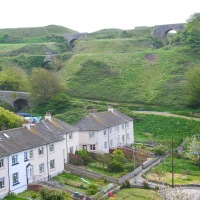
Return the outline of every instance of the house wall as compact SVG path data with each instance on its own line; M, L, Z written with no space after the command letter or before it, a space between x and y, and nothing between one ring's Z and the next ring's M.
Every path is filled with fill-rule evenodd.
M10 188L10 192L17 193L19 193L27 189L27 181L26 168L29 163L29 162L27 159L25 162L24 157L24 150L23 152L19 152L15 154L10 155L9 158L9 172ZM13 183L13 175L14 173L18 173L18 182L14 184ZM15 156L13 155L17 155L17 160L18 160L17 164L12 164L12 156Z
M4 176L4 188L0 189L0 199L7 195L7 194L9 191L9 184L8 169L8 157L6 157L8 156L0 158L1 159L3 158L4 162L3 160L4 163L3 167L0 168L0 178L3 178Z
M92 131L95 132L95 137L93 138L89 138L89 132L91 131L85 131L79 132L79 139L80 143L79 144L79 148L82 149L83 147L83 145L87 145L87 150L90 151L94 151L90 149L90 145L94 145L96 146L96 150L95 151L98 152L109 153L109 148L115 148L120 146L129 145L134 143L134 136L133 121L129 121L128 123L125 123L114 126L102 130L96 131Z
M79 135L78 131L74 131L76 132L68 133L67 136L67 145L68 153L75 153L76 150L79 150ZM73 152L70 152L70 148L72 147L73 148ZM72 138L70 140L70 134L72 134Z
M31 159L29 159L32 167L33 173L33 178L29 180L29 182L33 182L42 181L48 180L49 175L50 176L52 177L64 171L64 163L65 153L64 155L65 149L62 148L65 146L65 140L62 141L53 143L54 145L54 150L52 151L49 150L49 145L40 146L44 149L43 155L39 155L38 152L39 147L33 149L33 158ZM53 160L54 160L55 166L55 168L50 169L50 161ZM40 167L39 169L40 164L44 164L44 172L40 173Z

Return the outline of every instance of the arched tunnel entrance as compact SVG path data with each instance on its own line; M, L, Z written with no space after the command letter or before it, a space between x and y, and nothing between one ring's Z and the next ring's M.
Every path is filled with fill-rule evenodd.
M23 111L27 109L29 105L28 101L24 99L19 99L15 101L14 100L13 105L14 109L18 112L19 112Z
M170 44L172 39L177 32L177 31L172 29L167 31L166 31L164 35L165 39L166 43L165 41L166 44Z

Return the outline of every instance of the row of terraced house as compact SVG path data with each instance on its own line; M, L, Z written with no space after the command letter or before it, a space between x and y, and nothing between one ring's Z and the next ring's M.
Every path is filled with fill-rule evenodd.
M0 134L0 199L11 192L15 193L19 193L27 189L28 184L35 182L45 181L54 176L64 171L64 163L68 163L68 157L69 153L75 153L76 150L85 149L89 151L103 153L108 153L110 148L116 148L120 146L129 145L134 143L133 119L125 115L110 107L106 112L93 113L79 121L76 125L72 126L52 117L50 113L46 113L45 118L34 126L30 126L30 123L25 123L23 127L1 131Z

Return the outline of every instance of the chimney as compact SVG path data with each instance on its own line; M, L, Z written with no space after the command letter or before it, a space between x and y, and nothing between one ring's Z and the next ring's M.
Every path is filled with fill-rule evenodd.
M113 107L109 106L108 107L108 111L114 112L113 111Z
M45 120L48 119L51 123L51 114L48 110L48 112L46 112L45 116Z
M25 120L24 121L22 125L22 127L26 127L29 131L30 130L31 124L29 121Z
M90 110L90 116L95 116L95 111L92 107Z

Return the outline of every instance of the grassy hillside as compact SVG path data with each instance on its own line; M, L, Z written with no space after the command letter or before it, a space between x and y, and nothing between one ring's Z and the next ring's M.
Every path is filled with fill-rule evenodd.
M185 87L185 74L190 67L198 65L200 59L190 54L183 47L166 47L168 48L156 49L145 49L144 51L140 51L128 53L90 53L74 54L64 65L64 66L60 72L61 77L65 81L69 88L68 92L72 96L81 98L96 99L120 102L132 102L146 104L156 104L170 106L185 106L187 103L187 95Z

